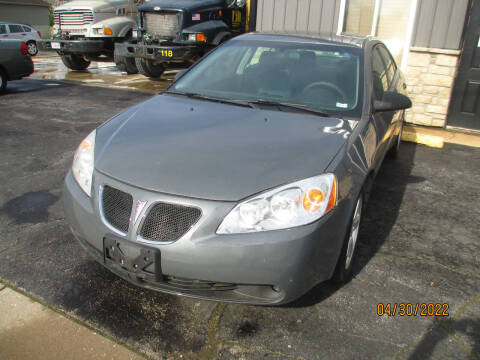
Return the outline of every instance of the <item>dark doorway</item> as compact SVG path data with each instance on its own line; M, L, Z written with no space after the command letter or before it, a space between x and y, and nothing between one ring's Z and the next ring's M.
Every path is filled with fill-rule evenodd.
M448 126L460 127L469 129L480 130L480 0L472 0L464 35L464 41L462 53L460 60L460 65L454 85L447 121Z

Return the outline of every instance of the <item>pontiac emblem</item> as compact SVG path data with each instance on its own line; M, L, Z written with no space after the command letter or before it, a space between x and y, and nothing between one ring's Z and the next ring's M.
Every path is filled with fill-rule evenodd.
M141 214L144 208L147 203L147 201L145 201L137 200L136 204L134 220L134 223L136 223L140 214Z

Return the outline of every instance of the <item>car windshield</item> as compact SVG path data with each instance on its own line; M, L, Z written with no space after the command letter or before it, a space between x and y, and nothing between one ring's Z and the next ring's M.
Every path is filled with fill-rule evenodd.
M332 114L359 116L361 112L363 80L361 49L333 44L301 43L252 40L234 40L219 48L203 59L170 87L169 91L182 92L207 96L211 98L248 101L272 105L276 103L293 104L298 105Z

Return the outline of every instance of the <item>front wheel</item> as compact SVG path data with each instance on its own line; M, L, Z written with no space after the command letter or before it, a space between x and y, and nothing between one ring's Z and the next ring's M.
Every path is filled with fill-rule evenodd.
M85 70L89 66L91 62L87 60L82 56L72 54L70 55L62 55L61 57L63 64L72 70L78 71Z
M144 75L151 78L159 78L166 69L166 66L162 63L159 64L155 64L152 60L148 60L141 58L135 58L135 62L136 66L137 67L139 72Z
M356 202L353 214L350 220L349 227L342 249L335 271L333 278L334 281L338 283L346 283L351 278L353 265L355 258L358 238L363 207L363 193L361 193Z
M38 52L38 48L35 41L30 41L28 42L27 43L27 50L29 55L31 56L35 56Z

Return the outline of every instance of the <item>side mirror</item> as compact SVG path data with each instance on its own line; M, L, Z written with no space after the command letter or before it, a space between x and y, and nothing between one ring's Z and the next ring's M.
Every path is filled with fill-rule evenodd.
M180 78L184 75L183 74L189 69L185 69L183 70L179 70L181 71L177 72L174 78L173 82L175 82Z
M399 93L389 91L385 91L382 100L374 100L374 108L375 112L380 112L400 110L407 109L411 107L412 103L409 97Z

